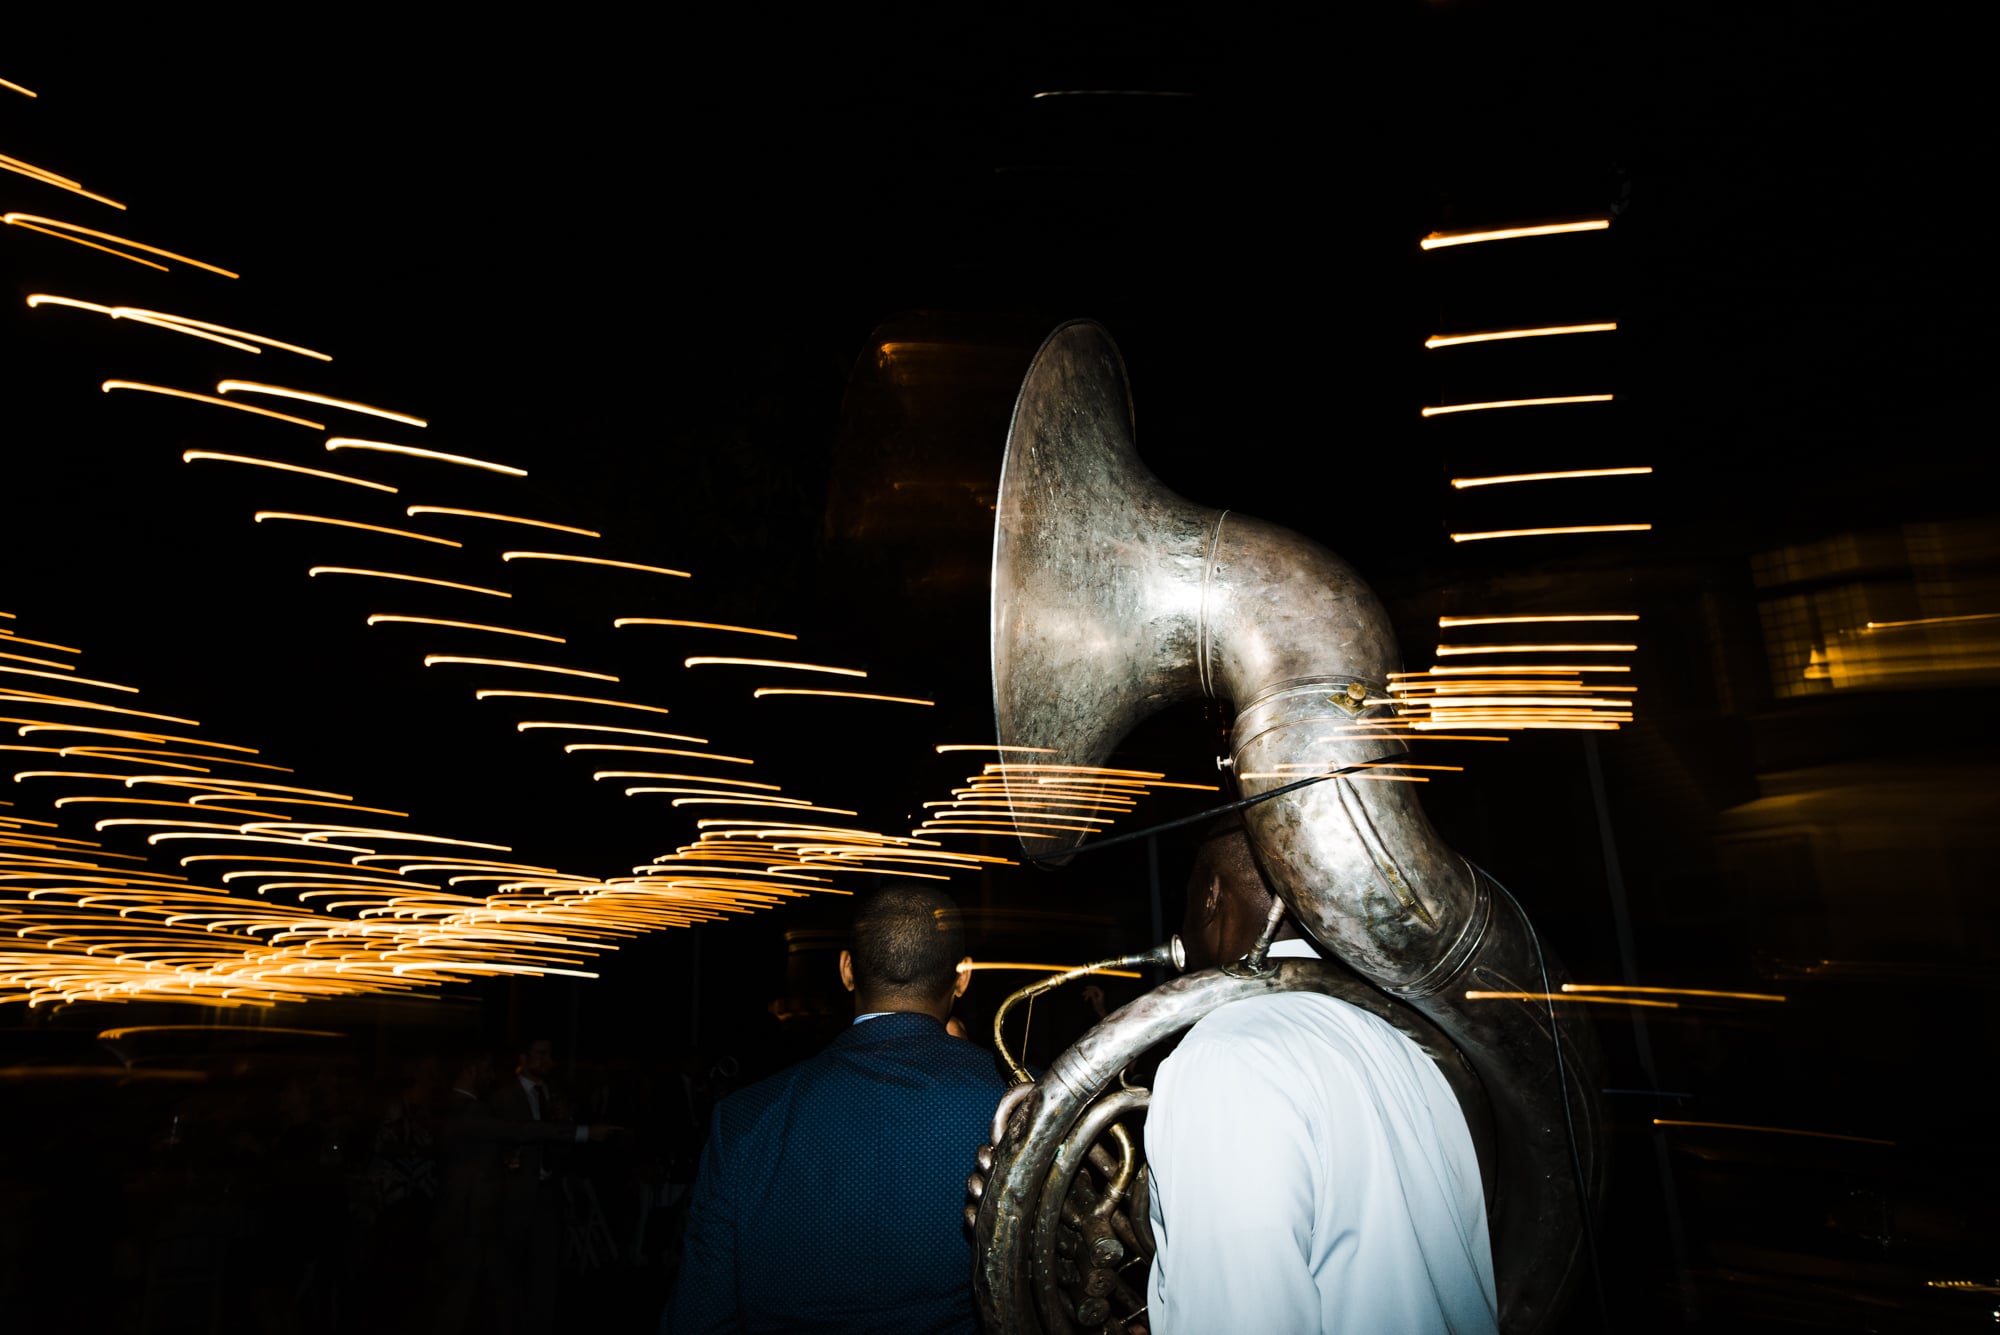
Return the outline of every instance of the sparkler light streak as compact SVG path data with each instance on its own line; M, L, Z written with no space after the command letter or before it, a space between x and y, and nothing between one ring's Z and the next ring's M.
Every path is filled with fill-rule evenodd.
M393 486L362 478L265 459L218 452L191 449L183 452L183 462L193 462L203 460L228 462L279 470L362 487L393 494L398 490Z
M461 549L462 544L452 540L395 528L342 519L288 512L259 511L254 513L254 522L260 523L268 520L306 522L351 528Z
M868 676L864 670L780 660L734 657L697 656L684 659L684 666L689 668L710 665L752 666L816 672L860 678Z
M371 627L380 624L416 624L500 634L560 644L567 643L565 637L511 628L413 615L373 614L366 618L366 624Z
M426 505L414 505L407 508L406 515L413 518L420 514L429 514L482 519L559 531L596 539L603 535L597 531L512 515L451 507Z
M1650 475L1654 470L1649 466L1620 467L1453 478L1450 485L1455 489L1461 489L1529 482L1617 476Z
M324 446L325 450L356 449L395 454L463 466L519 477L529 476L526 470L472 457L399 444L342 437L334 437L327 440Z
M484 700L491 698L515 698L542 699L628 709L668 715L671 711L664 707L638 704L632 702L545 692L487 689L475 691L475 699Z
M528 551L509 551L502 554L502 561L525 560L541 560L576 563L624 569L684 578L690 578L689 572L618 560L569 554L562 554Z
M233 409L315 429L323 429L323 424L306 419L213 396L140 382L113 379L102 382L101 391L106 392L122 389L158 394Z
M316 566L308 569L309 578L325 574L348 575L379 578L424 584L503 598L512 598L511 593L495 589L432 578L399 573L356 568L328 566Z
M421 428L428 425L423 419L370 405L292 388L263 383L231 379L217 382L216 393L220 396L235 392L278 397L365 414Z
M1442 629L1456 627L1482 625L1572 622L1636 622L1641 618L1636 614L1568 614L1564 615L1528 615L1473 617L1439 616L1437 625Z
M1610 402L1615 398L1609 393L1531 398L1509 400L1472 402L1426 407L1421 410L1421 416L1427 418L1460 413L1524 407Z
M0 154L0 169L79 195L122 211L126 210L126 205L86 189L72 179L4 154ZM10 222L13 215L7 215Z
M543 664L519 661L433 654L424 656L423 664L427 667L438 665L473 665L550 673L616 683L621 679L614 675Z
M831 697L917 705L932 707L936 702L919 698L843 691L775 688L758 688L753 693L753 699L761 699L772 696L808 696Z
M1593 652L1636 652L1637 644L1621 643L1545 643L1541 644L1451 645L1436 645L1435 652L1439 657L1493 653Z
M1651 523L1626 523L1620 524L1549 527L1504 530L1450 533L1450 538L1454 543L1518 537L1569 535L1594 533L1651 531Z
M31 99L37 98L38 94L26 87L5 79L0 79L0 86Z
M1453 335L1433 335L1425 341L1424 347L1428 349L1496 341L1597 332L1611 332L1617 329L1616 322L1600 322L1565 326L1522 328Z
M1425 251L1462 245L1539 236L1604 230L1610 227L1610 218L1596 218L1563 223L1547 224L1488 230L1447 233L1432 232L1419 242L1420 248Z
M333 360L330 355L231 327L164 312L125 306L110 307L51 294L37 293L25 298L29 308L50 305L85 310L106 315L113 320L125 320L200 338L254 354L261 354L263 346L291 352L324 362Z
M609 725L546 721L528 721L515 724L517 732L540 730L550 730L580 731L665 740L672 740L706 745L709 739L695 736Z
M640 617L624 617L613 620L614 629L630 626L668 626L714 630L795 641L799 637L791 633L734 625L687 620Z

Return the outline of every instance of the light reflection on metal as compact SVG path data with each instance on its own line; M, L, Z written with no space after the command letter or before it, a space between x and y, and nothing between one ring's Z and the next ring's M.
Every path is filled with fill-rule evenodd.
M502 554L502 561L525 560L543 560L584 564L617 568L684 578L690 578L689 572L637 563L587 556L529 551L509 551Z
M433 654L424 656L423 663L426 667L437 665L469 665L523 670L578 677L615 683L621 679L614 675L538 663L477 657Z
M113 379L102 382L101 389L104 393L119 389L141 391L229 408L315 429L323 429L323 424L310 420L209 395L140 382Z
M1465 542L1519 537L1651 531L1651 523L1627 523L1621 524L1549 527L1455 533L1449 534L1453 542Z
M1563 326L1522 328L1452 335L1434 335L1427 339L1424 345L1427 349L1506 340L1597 332L1611 332L1617 329L1617 322L1600 322Z
M421 428L428 425L423 419L375 406L288 387L234 379L226 379L218 382L215 393L222 395L237 392L278 397L331 407L386 419Z
M115 320L126 320L201 338L255 354L261 354L261 345L291 352L325 362L333 360L330 355L231 327L164 312L124 306L109 306L38 292L25 298L29 308L50 305L85 310L106 315Z
M781 660L736 657L697 656L684 659L684 666L689 668L706 665L750 666L816 672L860 678L865 678L868 674L863 670Z
M406 509L406 515L413 518L420 514L433 514L480 519L529 526L563 532L591 538L598 538L603 536L597 531L512 515L453 507L422 505L412 505Z
M1845 1141L1885 1146L1894 1146L1898 1143L1892 1140L1847 1134L1771 1126L1694 1120L1653 1118L1651 1122L1654 1126L1749 1131Z
M357 529L461 549L463 544L451 540L401 529L349 520L291 512L259 511L254 514L254 522L260 523L266 520L276 520L315 523Z
M817 696L856 699L917 705L932 707L936 702L919 698L855 692L824 690L773 688L759 688L753 691L753 699L760 699L770 696Z
M210 451L191 449L183 452L182 458L185 463L203 460L229 462L278 470L344 483L393 494L397 491L396 487L367 479L271 460Z
M1610 226L1610 218L1596 218L1569 222L1485 230L1444 233L1432 232L1419 242L1420 248L1426 251L1454 246L1520 238L1604 230Z
M323 574L332 574L371 577L424 584L503 598L512 598L511 593L500 590L432 578L399 573L356 568L329 566L316 566L309 569L309 577L316 577Z
M1654 470L1650 465L1593 469L1585 469L1455 478L1451 479L1451 487L1461 489L1528 482L1619 476L1650 475Z
M542 699L628 709L665 715L671 712L668 708L609 699L544 692L517 690L484 689L475 691L475 699L508 698Z
M324 448L329 451L353 449L395 454L464 466L519 477L529 476L526 470L472 457L399 444L342 437L331 437L325 443Z
M1611 393L1581 395L1528 398L1511 400L1484 401L1423 407L1420 416L1427 418L1461 413L1533 406L1547 406L1614 401Z
M714 630L794 641L799 637L795 634L744 626L688 620L640 617L624 617L613 620L614 628L649 625L656 626L668 626Z
M381 624L417 624L493 633L560 644L568 642L564 637L518 629L414 615L373 614L366 618L366 624L370 626Z

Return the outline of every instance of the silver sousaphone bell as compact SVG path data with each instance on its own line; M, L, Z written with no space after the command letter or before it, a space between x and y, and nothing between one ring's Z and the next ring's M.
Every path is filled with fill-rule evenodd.
M1100 1206L1143 1251L1133 1209L1078 1181L1079 1163L1111 1119L1143 1109L1145 1092L1124 1088L1100 1101L1134 1059L1226 1001L1267 990L1325 990L1390 1019L1428 1050L1458 1093L1482 1152L1503 1331L1536 1332L1554 1318L1573 1283L1604 1178L1592 1034L1544 1000L1468 1000L1469 990L1548 996L1565 976L1511 896L1437 837L1410 784L1333 778L1258 803L1243 812L1257 862L1300 926L1359 978L1310 961L1285 961L1249 977L1213 971L1178 978L1112 1015L1002 1104L975 1183L976 1293L989 1330L1055 1333L1112 1320L1108 1305L1075 1304L1052 1279L1066 1264L1052 1254L1072 1222L1087 1239ZM999 743L1046 749L1034 762L1097 767L1139 722L1170 703L1201 696L1229 702L1236 714L1224 763L1247 798L1311 775L1405 753L1386 688L1399 653L1383 606L1350 565L1308 538L1269 523L1193 504L1167 491L1137 459L1129 388L1121 356L1103 327L1081 320L1058 327L1036 353L1016 402L1002 474L993 559L991 650ZM1080 834L1023 834L1031 854L1072 850Z

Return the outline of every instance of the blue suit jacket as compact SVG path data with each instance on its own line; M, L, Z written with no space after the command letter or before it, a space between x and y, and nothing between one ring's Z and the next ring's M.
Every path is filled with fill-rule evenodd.
M962 1218L974 1150L988 1138L992 1114L1007 1084L990 1053L946 1033L941 1023L924 1014L892 1013L851 1026L813 1058L733 1095L717 1106L690 1205L681 1275L665 1326L667 1332L870 1332L879 1335L973 1335L977 1328L971 1293L972 1257Z

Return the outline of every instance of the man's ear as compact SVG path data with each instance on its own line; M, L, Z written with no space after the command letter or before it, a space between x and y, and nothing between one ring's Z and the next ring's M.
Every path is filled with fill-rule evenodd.
M840 952L838 963L839 974L843 987L851 993L856 989L853 967L853 961L851 951L844 949Z
M955 999L963 996L968 987L971 975L972 958L968 955L960 963L952 995Z

